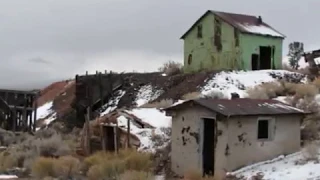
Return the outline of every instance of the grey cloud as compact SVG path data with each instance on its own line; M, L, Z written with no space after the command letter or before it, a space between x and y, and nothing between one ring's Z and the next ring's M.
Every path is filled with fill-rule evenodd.
M155 68L158 64L171 58L182 61L183 45L179 38L207 9L261 15L265 21L287 36L284 46L284 54L286 53L288 42L296 40L304 42L306 49L318 48L320 39L317 35L320 30L320 26L316 23L319 16L318 9L320 1L314 0L297 1L281 0L277 1L271 0L258 1L254 0L244 0L240 1L234 0L214 1L210 0L194 1L177 0L173 1L167 0L157 1L141 0L137 1L127 0L31 0L27 1L11 0L3 2L0 7L0 20L1 24L0 33L0 53L2 60L0 86L21 87L31 84L43 84L54 80L72 77L78 72L82 72L86 69L103 68L107 69L112 68L119 70L129 70L133 68L147 71ZM7 81L7 76L12 77L10 81ZM46 61L51 63L42 63ZM142 67L147 64L146 68Z

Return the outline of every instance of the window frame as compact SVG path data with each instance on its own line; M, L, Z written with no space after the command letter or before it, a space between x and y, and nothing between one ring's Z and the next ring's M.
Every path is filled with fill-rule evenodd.
M275 134L274 128L275 126L275 118L271 117L258 117L256 125L257 128L256 133L256 137L258 141L270 141L274 140ZM259 132L259 121L264 121L267 120L268 122L268 138L258 138Z
M197 25L197 38L201 39L202 37L203 39L203 28L202 24L198 24L200 25Z

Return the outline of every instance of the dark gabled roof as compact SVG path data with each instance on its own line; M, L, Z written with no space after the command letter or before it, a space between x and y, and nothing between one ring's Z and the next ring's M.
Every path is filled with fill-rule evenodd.
M231 100L227 99L204 99L190 100L167 108L164 110L173 110L186 103L194 103L209 109L215 112L225 116L229 116L258 115L271 115L294 114L304 114L306 113L302 110L281 102L276 100L256 99L239 98Z
M259 19L260 18L255 16L249 15L239 14L223 12L218 11L208 10L205 14L200 17L181 37L180 39L184 39L184 38L198 22L202 20L205 16L209 14L213 14L217 16L232 26L240 31L240 32L264 36L268 36L280 38L285 38L285 36L273 28L269 25L262 21L262 23L258 23Z

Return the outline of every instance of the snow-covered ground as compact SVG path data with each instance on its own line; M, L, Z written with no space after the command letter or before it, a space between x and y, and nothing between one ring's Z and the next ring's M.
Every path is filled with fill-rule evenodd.
M0 175L0 180L13 179L17 179L19 178L15 175Z
M219 92L223 94L225 98L231 98L231 93L238 93L240 97L246 97L247 95L245 91L247 89L266 82L270 82L277 81L271 75L271 73L275 73L283 76L285 74L293 74L295 73L284 70L262 70L258 71L240 71L226 72L222 72L217 74L212 78L207 80L206 85L201 88L201 94L206 95Z
M297 164L297 162L305 159L303 151L286 156L280 156L272 160L262 162L248 166L231 173L239 177L243 176L249 179L253 176L259 173L263 175L263 180L316 180L320 179L320 163L316 163L313 161L306 162L302 164Z
M163 92L162 90L157 90L153 87L150 85L145 85L140 88L136 97L136 103L138 107L147 103L159 97Z
M40 124L43 125L48 125L56 119L56 112L54 112L53 107L53 101L50 101L37 108L37 112L36 121L40 120L44 121ZM39 130L40 128L41 127L37 127L36 130Z

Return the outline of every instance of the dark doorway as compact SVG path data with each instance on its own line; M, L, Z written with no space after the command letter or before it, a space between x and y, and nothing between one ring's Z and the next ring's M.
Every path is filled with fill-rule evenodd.
M103 127L104 129L104 134L105 142L105 146L107 151L112 151L113 153L116 149L115 144L115 128L117 127L111 126L105 126Z
M251 59L251 64L252 70L258 70L259 68L259 55L257 54L252 54Z
M260 62L259 60L260 68L258 69L271 69L272 60L271 56L272 58L272 48L267 46L260 46Z
M203 175L214 175L214 153L215 155L214 149L214 145L215 125L215 119L209 118L203 118L204 127L203 136L203 148L202 153L203 171Z

